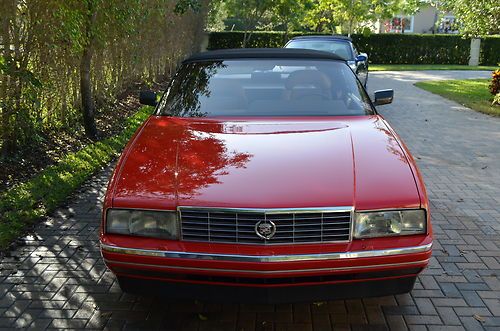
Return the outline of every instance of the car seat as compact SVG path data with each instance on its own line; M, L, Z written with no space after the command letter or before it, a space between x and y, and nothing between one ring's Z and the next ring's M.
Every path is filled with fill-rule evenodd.
M331 89L332 83L328 76L323 73L316 70L297 70L290 74L285 83L285 98L289 100L332 100Z

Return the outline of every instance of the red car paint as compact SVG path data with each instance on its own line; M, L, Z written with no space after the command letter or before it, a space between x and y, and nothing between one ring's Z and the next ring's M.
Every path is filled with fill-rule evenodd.
M110 181L104 204L104 213L109 208L129 208L173 210L180 206L243 208L293 208L354 206L355 211L408 208L428 208L428 201L422 179L408 151L385 120L379 115L365 116L297 118L224 118L210 119L151 116L126 147ZM189 274L224 275L269 278L298 276L370 272L402 268L405 264L425 268L431 255L431 250L419 253L377 257L319 261L269 262L263 263L182 259L122 254L102 249L108 267L119 275L127 275L122 268L134 270L133 277L168 280L176 282L207 283L212 282L178 279L172 279L171 274ZM309 254L336 252L355 252L427 245L432 243L432 231L428 212L428 234L367 239L354 239L347 243L330 243L268 246L194 242L134 237L101 233L101 241L104 245L148 250L262 256ZM141 270L168 272L164 277L140 275ZM252 286L287 286L281 285L250 285Z
M354 206L356 210L420 208L421 200L416 183L419 178L414 175L407 156L386 122L379 116L363 116L314 119L292 118L282 119L216 120L152 116L141 133L125 152L125 157L117 167L117 172L112 187L112 207L155 209L174 209L178 206L230 207L243 208L290 208L340 206Z

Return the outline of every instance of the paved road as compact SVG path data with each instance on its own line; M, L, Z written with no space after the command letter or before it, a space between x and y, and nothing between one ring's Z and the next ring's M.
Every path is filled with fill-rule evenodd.
M371 90L391 87L396 90L395 103L379 110L393 124L414 154L424 175L430 195L436 241L431 265L419 279L415 289L411 294L363 300L336 301L322 304L272 305L226 305L194 303L168 303L161 299L136 297L122 294L110 272L106 271L98 251L97 235L101 201L110 169L104 170L77 193L69 206L59 210L38 228L36 237L27 238L27 243L0 262L0 328L26 327L37 329L51 328L204 330L349 330L367 329L372 330L461 330L500 330L500 153L500 119L476 113L412 86L413 81L424 79L488 76L486 72L433 72L397 73L379 72L371 75L369 86Z

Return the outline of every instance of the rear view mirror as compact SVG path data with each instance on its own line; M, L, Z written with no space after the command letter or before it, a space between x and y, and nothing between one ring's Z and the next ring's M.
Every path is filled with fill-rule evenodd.
M151 91L140 91L139 98L139 102L144 105L155 106L157 105L157 96L155 92Z
M374 96L374 104L377 105L381 105L388 104L392 103L394 95L394 91L391 89L387 89L385 90L381 90L375 91Z
M359 62L363 62L367 61L367 57L366 54L360 54L356 57L356 61Z

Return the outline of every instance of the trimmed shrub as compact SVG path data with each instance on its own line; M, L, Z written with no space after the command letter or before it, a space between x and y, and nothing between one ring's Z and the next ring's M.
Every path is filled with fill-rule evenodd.
M297 32L289 33L287 38L283 32L273 31L260 31L252 33L250 40L245 47L250 48L279 48L284 46L287 41L286 39L290 39L296 36L307 35L307 33L303 33ZM212 50L215 49L240 48L242 47L244 36L244 32L240 31L233 31L229 32L210 32L208 49Z
M385 64L460 64L464 65L468 64L470 48L470 39L457 35L407 34L373 34L369 35L355 34L352 38L359 51L368 53L370 63ZM209 42L209 49L238 48L242 46L244 32L235 31L233 32L211 32ZM283 32L260 32L254 32L246 47L252 48L257 47L283 47L287 40ZM481 64L488 65L496 65L500 60L500 37L492 36L483 39L481 45ZM316 33L305 33L296 32L288 34L288 39L301 35L308 35Z
M408 34L372 34L368 36L358 35L353 35L353 41L360 50L368 54L371 63L386 64L467 64L469 59L470 45L470 39L464 39L457 35Z
M481 50L480 63L484 65L498 65L500 62L500 36L487 36L481 40Z

